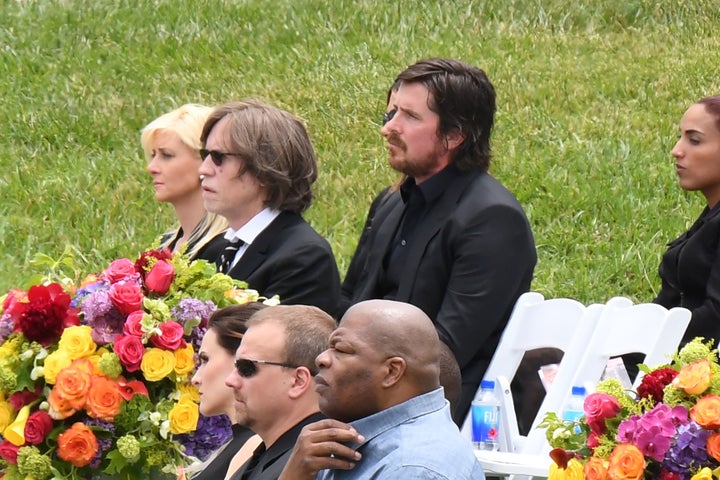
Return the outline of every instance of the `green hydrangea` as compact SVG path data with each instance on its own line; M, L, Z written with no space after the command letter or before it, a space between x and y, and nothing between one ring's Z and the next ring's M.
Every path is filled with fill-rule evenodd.
M17 465L19 473L26 478L31 478L34 480L46 480L52 477L51 464L50 457L41 454L38 448L34 446L26 446L18 449Z
M8 368L4 365L0 365L0 390L5 391L14 391L17 387L18 381L18 377L13 368Z
M4 477L1 478L4 480L27 480L26 476L20 473L18 468L15 464L6 463L7 467L0 464L0 466L5 469L0 471L4 473Z
M120 413L115 418L114 422L117 428L127 431L132 431L138 427L138 419L142 413L152 410L152 403L147 396L138 394L133 396L131 400L122 404Z
M141 444L135 436L127 434L123 436L118 439L116 443L118 450L122 456L126 459L131 461L136 460L139 458L141 450Z
M622 408L631 408L634 403L633 399L627 394L621 382L617 379L613 378L609 378L599 383L596 388L596 392L605 393L614 397L615 397Z
M669 384L664 388L663 393L663 403L674 406L683 405L689 410L694 406L695 402L687 393L671 384Z
M704 338L698 337L685 345L678 353L677 360L680 365L686 365L702 359L707 359L714 363L716 358L715 353L712 349L712 340L705 343L703 343Z
M613 450L617 444L617 442L610 438L609 439L607 435L603 435L598 438L599 445L595 448L593 452L595 456L602 458L609 458Z
M163 322L167 321L171 319L170 310L168 306L163 300L159 299L153 299L146 297L143 300L143 305L147 311L149 311L153 319L159 322Z
M103 354L100 358L98 362L98 366L102 373L106 375L111 378L117 378L122 374L123 370L122 365L117 354L109 352Z
M150 467L156 467L160 468L174 461L168 452L172 451L172 446L167 446L162 444L158 444L158 445L154 447L147 450L146 453L147 465Z

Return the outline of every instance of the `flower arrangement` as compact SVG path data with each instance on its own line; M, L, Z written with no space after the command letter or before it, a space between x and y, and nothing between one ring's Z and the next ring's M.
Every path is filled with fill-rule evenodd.
M78 286L67 277L41 282L26 290L13 289L0 300L0 470L5 480L31 479L140 478L178 478L183 466L205 457L231 437L230 421L225 416L206 418L199 414L197 389L189 382L195 365L195 354L206 328L206 322L213 311L229 304L260 300L277 303L276 297L267 301L244 284L216 271L215 266L201 260L190 263L182 254L152 250L143 252L135 262L125 258L113 261L101 274L86 276ZM61 265L73 265L72 255L65 253Z
M624 390L617 380L612 379L601 382L594 393L587 396L584 403L584 417L578 422L570 423L560 420L555 413L549 413L539 427L547 427L546 435L552 447L557 447L550 453L555 463L551 466L550 479L571 479L608 480L625 479L708 480L720 478L720 369L717 350L712 348L713 343L698 337L684 346L674 357L670 364L651 369L641 366L645 374L635 394Z

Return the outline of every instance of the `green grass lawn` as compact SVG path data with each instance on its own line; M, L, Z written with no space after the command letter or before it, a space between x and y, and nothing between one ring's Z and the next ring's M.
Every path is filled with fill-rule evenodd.
M315 203L306 217L332 244L342 273L346 270L371 198L397 176L388 166L379 127L386 90L398 72L423 57L448 55L484 68L497 88L499 110L493 139L494 155L491 171L521 200L533 226L539 259L532 288L549 296L569 296L587 303L621 295L648 302L659 287L657 267L666 243L686 229L703 209L702 197L679 189L669 152L677 136L677 124L684 110L699 97L720 92L720 13L715 0L680 2L640 0L516 0L399 2L282 0L236 1L155 0L109 1L3 1L0 5L0 196L0 292L14 286L27 287L32 275L45 271L30 261L38 252L56 258L71 245L84 272L95 271L121 255L133 258L174 222L172 209L155 201L139 143L139 130L155 117L189 101L210 104L257 96L305 118L321 163Z

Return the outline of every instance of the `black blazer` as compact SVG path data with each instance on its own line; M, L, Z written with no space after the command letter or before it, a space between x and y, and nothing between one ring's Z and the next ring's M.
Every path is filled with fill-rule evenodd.
M692 311L691 321L683 339L683 344L698 336L720 341L720 205L712 209L706 208L689 230L668 245L668 249L662 259L659 269L662 285L661 289L654 302L669 308L677 306L685 307Z
M266 451L262 453L257 464L246 480L277 480L286 464L291 454L297 439L303 427L311 423L319 421L326 418L322 413L316 413L306 418L285 433L274 442ZM252 459L240 467L238 471L232 476L230 480L240 480L248 467Z
M317 306L334 317L339 299L340 282L339 274L331 247L300 215L283 211L271 224L257 236L234 267L227 273L233 278L247 282L248 286L268 298L277 294L282 304L300 304ZM218 235L203 252L203 258L211 257L217 263L226 243L223 235Z
M419 306L434 322L441 340L447 344L456 356L463 377L463 390L456 414L464 415L488 365L517 298L529 289L537 257L529 223L520 205L511 193L488 173L470 172L457 177L417 225L395 299ZM391 243L405 206L398 191L384 199L379 197L373 205L377 210L366 227L342 287L340 313L355 303L380 296L377 290L382 274L382 260Z

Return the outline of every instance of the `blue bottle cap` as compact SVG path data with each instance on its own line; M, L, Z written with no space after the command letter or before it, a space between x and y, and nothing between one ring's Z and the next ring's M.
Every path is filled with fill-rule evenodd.
M495 385L495 382L492 380L482 380L481 383L481 389L494 389Z
M586 393L586 391L585 387L581 386L573 386L572 389L572 395L580 395L584 396Z

